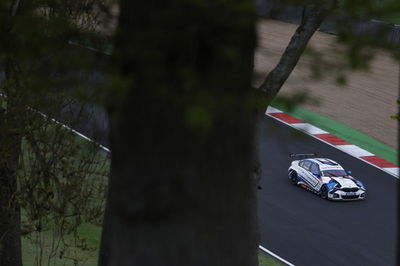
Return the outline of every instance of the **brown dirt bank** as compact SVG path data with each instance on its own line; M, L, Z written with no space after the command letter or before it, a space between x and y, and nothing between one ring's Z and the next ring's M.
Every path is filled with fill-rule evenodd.
M374 58L367 72L347 72L347 84L340 86L335 82L336 76L334 70L322 70L324 78L316 80L311 77L310 65L311 57L303 57L281 90L280 95L290 95L301 89L305 90L318 100L318 104L312 103L300 104L303 108L333 119L352 127L376 139L397 150L398 123L389 117L398 112L396 101L398 97L399 79L399 65L388 55L382 52L374 52ZM275 66L289 41L297 26L292 24L271 20L260 20L258 24L259 46L255 54L256 86L260 83L267 73ZM323 54L325 58L332 60L342 60L343 51L333 53L331 49L340 49L336 43L336 37L322 32L317 32L313 37L309 45Z

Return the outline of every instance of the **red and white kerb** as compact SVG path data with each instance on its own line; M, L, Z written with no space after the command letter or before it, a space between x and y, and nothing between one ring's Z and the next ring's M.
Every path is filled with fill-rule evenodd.
M278 109L271 107L267 107L266 115L271 117L283 123L301 131L321 141L342 151L367 163L375 167L380 169L389 174L399 179L399 167L395 164L377 156L330 133L323 130L290 115L283 112Z

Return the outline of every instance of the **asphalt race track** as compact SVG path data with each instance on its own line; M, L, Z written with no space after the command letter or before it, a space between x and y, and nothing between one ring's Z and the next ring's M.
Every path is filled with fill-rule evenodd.
M317 140L268 117L264 117L259 126L259 149L262 168L262 178L260 182L263 189L259 191L259 216L261 245L297 266L327 265L383 265L387 266L396 264L397 212L397 195L399 180L388 174ZM340 202L333 202L321 199L319 196L299 187L292 185L287 177L287 170L291 161L288 153L304 153L317 152L318 156L330 158L337 161L347 170L351 170L354 176L365 183L367 190L367 197L365 201Z

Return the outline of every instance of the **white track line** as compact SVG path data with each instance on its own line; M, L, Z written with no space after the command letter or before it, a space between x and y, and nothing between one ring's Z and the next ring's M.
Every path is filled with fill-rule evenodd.
M93 140L85 135L70 127L60 122L53 118L50 118L50 120L56 124L60 125L64 128L68 130L86 140L90 142L94 143L100 148L105 151L109 153L111 153L110 149ZM39 114L44 117L44 118L49 119L48 116L40 111L34 109L29 107L28 109Z
M259 244L259 248L263 251L270 255L271 256L275 258L281 262L285 264L290 266L294 266L295 265L282 258L277 255L271 251L267 249L260 245Z
M100 147L103 150L109 153L111 153L110 149L93 140L85 135L66 125L60 122L53 118L50 118L51 121L55 123L60 125L66 129L81 137L90 142L94 143ZM27 109L38 114L47 119L48 119L48 116L42 112L30 107L27 108ZM0 92L0 97L8 98L7 97L7 95L3 94L5 93Z

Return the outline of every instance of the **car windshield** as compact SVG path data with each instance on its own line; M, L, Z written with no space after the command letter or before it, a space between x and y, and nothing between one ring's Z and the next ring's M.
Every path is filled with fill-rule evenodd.
M343 170L331 169L330 171L329 169L327 170L322 171L322 175L325 176L329 176L338 177L347 175L347 173Z

